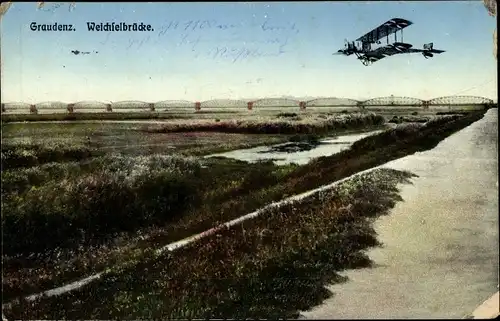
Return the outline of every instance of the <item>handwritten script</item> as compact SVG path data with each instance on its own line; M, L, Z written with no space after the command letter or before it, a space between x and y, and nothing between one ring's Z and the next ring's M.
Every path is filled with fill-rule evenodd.
M168 52L173 50L184 49L195 58L202 57L235 62L263 57L279 56L289 51L288 47L291 41L300 32L295 23L274 23L269 19L259 23L251 22L225 23L213 19L208 20L168 21L153 29L155 30L142 38L129 39L125 49L130 50L139 50L146 45L152 45ZM102 44L110 42L111 33L108 33L106 40Z
M71 12L75 9L76 5L77 4L73 2L68 4L69 3L54 3L48 4L44 2L39 2L37 8L38 10L48 12L54 12L60 8L67 6L69 12Z

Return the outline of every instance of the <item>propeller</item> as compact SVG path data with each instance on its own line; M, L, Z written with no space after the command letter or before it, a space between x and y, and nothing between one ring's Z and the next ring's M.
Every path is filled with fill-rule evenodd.
M345 49L340 49L336 52L334 53L331 54L333 55L347 55L346 50L347 52L348 47L348 43L347 39L344 39L345 47Z

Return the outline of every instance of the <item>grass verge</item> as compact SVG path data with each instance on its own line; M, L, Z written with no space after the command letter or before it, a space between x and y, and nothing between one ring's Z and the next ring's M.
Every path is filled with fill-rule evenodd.
M364 250L379 245L370 220L386 213L400 200L396 184L409 182L411 174L388 169L380 169L342 183L334 189L311 196L306 199L267 211L259 217L223 231L151 262L139 263L133 267L114 271L105 278L72 293L50 298L43 298L34 302L20 302L5 311L7 318L23 319L94 318L98 319L127 318L289 318L297 317L298 310L306 310L319 303L331 294L323 287L329 283L341 281L338 272L345 269L370 266L370 261Z

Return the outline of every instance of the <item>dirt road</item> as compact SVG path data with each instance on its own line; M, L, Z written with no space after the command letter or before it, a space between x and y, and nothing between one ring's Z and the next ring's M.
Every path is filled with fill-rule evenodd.
M389 215L378 220L375 226L384 247L375 249L368 254L376 264L375 268L349 271L345 274L351 279L346 283L329 287L334 296L308 312L301 313L306 318L460 318L472 313L477 307L496 292L499 281L498 180L498 120L497 109L490 109L483 119L442 141L436 148L388 163L385 167L408 170L420 176L414 180L414 186L402 186L402 196L405 201L398 204Z

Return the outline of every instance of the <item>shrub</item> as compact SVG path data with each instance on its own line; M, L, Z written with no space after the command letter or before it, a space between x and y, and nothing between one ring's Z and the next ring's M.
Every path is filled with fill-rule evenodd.
M27 191L17 194L7 194L2 191L4 198L2 205L2 220L4 236L4 254L11 255L18 252L36 252L59 246L66 246L75 241L87 241L96 236L105 236L116 232L133 230L149 224L167 222L180 215L191 206L195 206L199 200L197 177L201 166L194 160L155 155L148 157L126 157L116 156L100 159L102 167L94 172L75 176L69 176L61 180L52 180L39 187L33 186ZM37 179L27 173L24 179L19 179L18 185L26 186L26 176L33 181ZM40 179L47 178L42 175Z
M282 112L277 115L277 117L284 118L293 118L298 117L298 114L297 113L289 112Z
M25 143L17 143L15 144L3 144L1 154L1 162L2 169L34 166L40 164L51 162L55 162L76 160L80 160L92 157L92 152L88 147L80 145L71 146L66 144L56 143L47 144Z
M354 129L363 128L367 126L378 126L384 124L385 120L383 116L377 115L372 113L364 114L358 113L356 114L343 114L332 116L322 120L317 120L309 119L297 121L289 120L266 121L256 120L234 121L235 120L215 122L172 123L155 127L146 127L141 129L142 131L154 133L203 131L212 132L243 133L260 134L323 134L330 131L342 129Z

